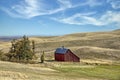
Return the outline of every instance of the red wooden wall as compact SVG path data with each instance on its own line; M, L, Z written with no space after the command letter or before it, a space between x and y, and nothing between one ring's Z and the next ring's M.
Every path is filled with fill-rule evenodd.
M55 60L58 61L64 61L64 54L55 53Z
M69 50L64 54L59 53L55 53L55 60L57 61L61 61L74 62L80 62L80 58L78 57Z

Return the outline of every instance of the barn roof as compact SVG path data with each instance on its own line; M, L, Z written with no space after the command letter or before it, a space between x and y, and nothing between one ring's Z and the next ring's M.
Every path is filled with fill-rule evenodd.
M56 53L65 54L66 53L68 49L66 48L57 48L55 52Z

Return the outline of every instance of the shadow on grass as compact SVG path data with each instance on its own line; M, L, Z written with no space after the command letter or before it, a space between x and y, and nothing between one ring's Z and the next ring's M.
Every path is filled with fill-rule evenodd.
M55 60L44 60L47 62L55 62Z

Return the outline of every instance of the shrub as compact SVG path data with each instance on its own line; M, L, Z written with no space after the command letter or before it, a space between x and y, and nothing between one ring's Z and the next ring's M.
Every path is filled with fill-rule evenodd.
M0 50L0 60L7 61L8 59L8 58L2 50Z
M44 59L45 54L44 56L44 50L43 53L41 56L41 63L44 63L45 57Z

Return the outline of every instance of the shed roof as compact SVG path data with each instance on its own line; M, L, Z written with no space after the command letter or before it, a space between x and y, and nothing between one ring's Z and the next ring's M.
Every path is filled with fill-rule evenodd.
M65 54L66 53L68 49L66 48L57 48L55 52L56 53Z

